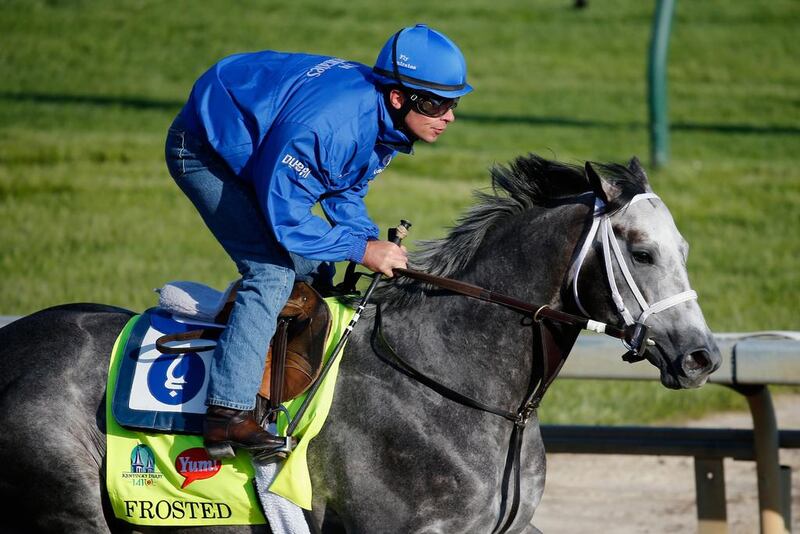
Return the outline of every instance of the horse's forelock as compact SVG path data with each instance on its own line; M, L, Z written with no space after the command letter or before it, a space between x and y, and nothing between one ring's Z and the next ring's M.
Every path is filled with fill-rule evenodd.
M629 203L635 195L647 192L649 190L649 186L646 175L638 172L630 167L614 163L602 164L598 163L594 165L599 168L603 178L620 190L620 194L615 197L606 208L609 213L614 213Z

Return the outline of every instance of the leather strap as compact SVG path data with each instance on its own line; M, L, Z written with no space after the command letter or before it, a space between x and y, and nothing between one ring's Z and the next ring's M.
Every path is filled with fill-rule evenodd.
M549 387L555 381L569 353L557 343L550 326L543 321L539 323L542 358L540 373L534 367L533 374L542 377L537 381L532 377L528 392L517 413L491 406L454 390L419 371L407 360L398 354L386 339L382 329L382 308L379 304L376 308L375 323L371 338L371 346L379 358L399 371L427 386L446 398L463 405L500 416L516 424L525 424L533 411L539 406L544 395Z
M166 345L169 343L182 342L200 339L211 341L218 339L221 333L221 329L199 329L191 331L173 334L168 334L160 336L155 342L157 350L163 354L183 354L187 352L187 347L178 347ZM216 344L212 345L206 345L191 347L191 352L202 352L215 349Z
M569 354L569 349L563 347L559 344L553 330L556 327L545 320L539 321L539 328L543 366L542 373L542 377L531 397L528 401L534 409L538 407L542 399L550 386L555 380L560 372Z
M502 534L508 531L515 519L518 511L521 498L520 484L521 476L521 449L523 440L524 426L515 425L511 434L505 469L504 470L501 492L501 502L500 511L497 523L491 534ZM506 508L508 505L508 496L512 473L514 477L514 492L505 522L502 521L506 515Z
M400 356L388 342L383 334L381 305L376 305L375 323L371 338L371 344L374 351L380 359L402 373L430 388L446 398L463 405L500 416L512 422L517 422L517 414L504 409L490 406L473 398L458 392L444 385L415 368L409 361Z
M410 269L394 268L393 272L402 276L414 279L469 297L497 304L525 314L529 314L537 321L543 318L548 318L554 321L581 328L598 331L591 323L598 324L585 317L575 315L553 309L546 305L542 306L537 306L504 294L496 292L471 284ZM630 338L629 329L622 329L609 325L603 325L602 333L623 340Z
M284 380L286 364L289 320L283 319L279 319L273 341L271 350L270 387L270 404L271 408L276 409L281 405L281 399L283 398Z
M543 320L539 322L539 337L543 356L539 368L533 363L527 392L524 399L516 413L500 408L488 405L469 396L458 392L417 370L412 364L398 354L390 345L383 334L381 305L377 305L371 343L374 352L383 361L397 370L426 386L448 399L465 406L497 415L514 423L510 439L502 481L500 514L492 534L504 534L513 524L520 506L521 462L521 450L524 431L531 415L540 404L544 395L559 373L569 353L569 346L560 344L552 331L554 326ZM514 491L510 504L508 497L512 474L514 478Z

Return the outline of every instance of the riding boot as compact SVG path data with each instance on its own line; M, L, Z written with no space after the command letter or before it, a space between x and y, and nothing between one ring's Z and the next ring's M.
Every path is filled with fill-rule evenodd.
M276 436L264 430L255 420L251 411L242 411L214 405L209 405L203 424L204 445L212 458L225 458L235 456L233 448L242 448L251 452L255 458L265 461L275 461L285 458L291 450L291 444L289 438Z

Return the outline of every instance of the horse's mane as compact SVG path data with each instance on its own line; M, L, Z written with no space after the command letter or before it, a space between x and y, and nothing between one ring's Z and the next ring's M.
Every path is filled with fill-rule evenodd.
M418 242L419 249L410 255L409 267L425 272L445 277L457 277L471 262L489 230L502 224L512 217L535 207L551 206L568 197L572 197L592 191L583 167L545 159L533 153L515 159L508 166L496 165L491 169L491 189L487 191L474 191L476 203L462 215L444 238ZM637 162L632 161L629 167L617 164L593 164L606 180L621 190L620 200L623 204L635 194L643 192L646 179ZM402 306L422 295L422 283L395 279L392 283L384 285L375 297L381 303L392 306ZM619 206L610 205L608 210L616 210Z

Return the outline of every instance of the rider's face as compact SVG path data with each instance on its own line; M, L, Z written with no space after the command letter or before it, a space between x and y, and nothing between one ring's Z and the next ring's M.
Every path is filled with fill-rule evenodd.
M454 110L450 109L443 115L439 117L429 117L411 109L404 118L406 126L415 136L424 141L430 143L435 142L438 138L446 129L449 123L455 120ZM405 102L406 96L400 90L392 90L390 94L390 103L396 109L400 109Z

